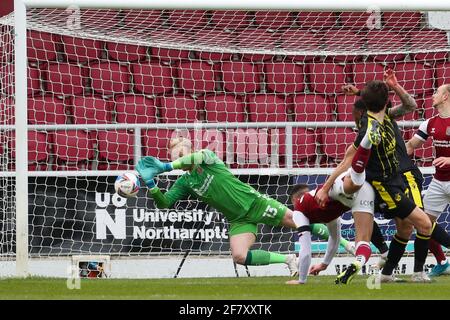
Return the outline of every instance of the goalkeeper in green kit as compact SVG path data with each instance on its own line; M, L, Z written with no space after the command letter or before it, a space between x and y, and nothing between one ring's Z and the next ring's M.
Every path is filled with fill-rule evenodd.
M276 263L284 263L288 266L291 276L296 276L298 272L298 260L294 254L287 255L261 250L249 250L256 240L257 224L261 223L273 226L284 226L296 230L295 213L279 202L259 193L249 185L242 182L232 174L223 162L212 151L205 149L192 153L190 139L176 137L170 141L169 149L173 162L165 163L153 157L142 157L135 168L149 188L149 192L158 208L170 208L179 200L185 199L191 196L206 203L222 213L227 219L230 224L229 234L232 257L235 263L243 265L266 265ZM181 169L187 172L179 177L164 195L155 184L154 177L163 172L171 171Z

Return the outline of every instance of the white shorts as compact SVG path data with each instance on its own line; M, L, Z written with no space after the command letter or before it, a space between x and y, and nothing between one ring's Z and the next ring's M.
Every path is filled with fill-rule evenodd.
M436 217L439 217L441 213L445 210L447 206L450 202L450 181L440 181L433 178L428 187L426 191L423 199L424 207L425 212Z
M369 213L373 215L374 213L375 192L369 183L364 182L360 190L354 194L348 195L344 193L343 186L343 179L349 172L345 172L340 175L335 181L329 193L329 197L340 202L347 207L351 208L352 212L362 212Z

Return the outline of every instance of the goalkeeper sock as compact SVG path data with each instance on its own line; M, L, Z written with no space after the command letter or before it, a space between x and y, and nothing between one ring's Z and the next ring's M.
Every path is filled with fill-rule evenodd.
M408 240L406 239L400 238L397 234L395 235L394 235L389 247L386 264L383 268L381 273L384 275L392 275L392 274L394 270L397 266L405 250Z
M374 220L373 225L373 230L372 234L371 241L375 247L379 250L380 254L383 254L387 252L389 248L388 247L386 243L379 227L377 223Z
M415 256L414 267L414 272L421 272L423 271L423 267L428 253L430 236L425 235L418 233L416 233L416 238L414 242L414 252Z
M328 240L329 236L328 228L323 224L312 224L311 227L311 232L312 234L317 236L321 239L324 240Z
M271 252L262 250L249 250L245 261L245 265L251 265L256 266L261 265L265 265L277 263L286 263L286 255Z

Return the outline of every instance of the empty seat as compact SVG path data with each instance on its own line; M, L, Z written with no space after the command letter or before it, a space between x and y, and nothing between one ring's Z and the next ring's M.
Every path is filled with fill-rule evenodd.
M368 81L377 80L382 81L385 69L385 68L382 64L369 62L365 62L361 63L356 63L352 65L353 69L353 83L358 89L362 89Z
M66 124L66 110L64 101L53 96L41 96L39 97L35 97L31 99L28 99L28 121L32 124Z
M185 123L196 122L198 118L198 110L200 109L197 105L199 102L192 98L184 96L174 96L170 97L169 96L165 97L160 97L160 106L161 104L160 113L162 122L171 123Z
M171 29L177 29L175 30L184 29L192 31L203 29L206 25L208 21L206 14L206 11L202 10L174 10L169 13L168 21Z
M225 161L226 149L225 137L225 133L220 130L214 129L208 129L204 130L196 130L194 134L194 149L198 149L199 146L202 149L208 149L214 152L221 160Z
M293 101L295 120L297 122L307 122L328 121L332 121L333 108L332 107L324 96L316 94L299 94L293 97Z
M240 29L244 29L250 26L250 20L246 11L228 11L230 10L224 11L216 10L212 12L211 21L215 28L220 29L231 30Z
M221 63L221 69L223 76L224 88L226 91L235 93L239 94L256 92L260 91L260 76L261 74L259 69L256 65L246 62L233 61Z
M69 130L65 131L61 130L53 133L54 146L56 158L56 162L54 166L55 170L87 170L91 168L90 160L92 160L94 155L92 141L86 131L80 130Z
M115 103L116 121L119 123L153 123L157 122L156 113L156 105L155 100L142 95L124 95L115 97Z
M322 29L327 30L336 26L338 17L334 12L299 12L298 15L298 19L297 23L303 28L307 29L320 30Z
M232 145L234 151L234 155L233 159L234 163L230 163L232 168L251 168L266 167L270 164L269 147L269 137L267 129L255 129L251 128L247 129L239 128L231 132L227 132L226 136L228 145Z
M147 53L147 47L139 45L128 44L113 42L107 42L106 47L108 55L111 59L126 62L132 62L136 61L145 60Z
M124 130L112 130L108 131L99 131L97 135L98 157L99 162L98 169L101 170L128 170L133 168L134 150L134 134Z
M433 69L430 67L421 63L409 62L403 63L397 63L394 68L397 78L399 82L409 93L418 95L424 93L429 93L433 92L433 84L434 80Z
M15 94L14 64L0 64L0 94L7 96L11 96ZM41 69L32 66L28 66L27 71L27 92L28 96L32 96L36 94L41 93ZM40 68L46 68L45 64Z
M336 107L337 115L337 119L340 121L354 121L353 112L353 107L355 102L361 98L354 96L339 95L336 97L336 101L337 109Z
M132 29L139 30L152 29L160 27L162 20L162 10L122 10L125 16L124 20L124 24L127 28Z
M161 129L151 129L149 130L144 130L143 133L142 143L144 156L151 156L159 158L162 161L172 161L168 150L169 144L170 139L176 135L175 130Z
M46 90L56 95L81 95L84 91L85 77L86 73L85 69L75 64L61 63L50 63L46 71Z
M260 28L267 29L273 31L279 31L280 29L287 28L291 27L295 18L291 12L285 11L255 11L255 22Z
M338 64L330 63L317 63L311 64L307 64L307 73L309 74L310 84L312 91L319 93L336 94L334 93L342 92L342 87L346 82L346 77L343 66Z
M305 83L303 65L298 64L294 63L284 62L275 62L273 63L266 63L264 66L264 71L266 76L267 88L272 92L288 94L293 93L299 92L303 92L305 88Z
M32 171L39 170L47 170L48 164L48 158L51 151L51 146L48 142L48 137L47 133L32 130L28 132L28 170ZM8 142L8 147L11 151L10 156L13 164L10 169L14 170L15 159L16 155L16 148L15 133L9 133L7 138Z
M233 46L233 42L234 38L232 34L228 32L221 30L212 29L212 30L206 29L200 31L196 33L195 39L195 43L199 45L204 45L208 46L211 45L211 39L214 39L214 43L218 46L224 48L228 48ZM215 52L202 50L197 52L199 58L204 60L213 61L219 61L230 60L234 53L226 52L221 52L220 49Z
M438 87L444 84L450 84L450 62L446 62L442 63L436 64L436 75L437 81L436 83Z
M369 28L373 25L368 25L371 23L375 22L371 17L372 13L364 12L342 12L339 17L340 20L343 27L349 29L353 29L360 30L365 28Z
M82 97L78 96L73 98L72 104L73 106L73 115L75 124L106 124L112 122L112 102L99 97Z
M124 93L129 91L131 87L130 74L127 66L114 62L98 62L90 64L90 71L91 85L93 90L97 93L104 95L111 95L119 93Z
M376 61L381 62L385 62L400 61L405 59L406 55L407 42L406 33L387 30L379 30L375 29L369 31L366 36L367 40L366 48L368 52L381 51L397 51L398 53L381 54L369 55Z
M166 93L170 93L173 89L172 67L155 62L146 61L148 62L137 63L131 64L131 70L133 77L135 85L134 87L136 92L152 95L154 95Z
M198 94L206 93L215 91L215 85L216 73L212 64L200 61L189 61L185 62L182 62L179 64L178 71L179 84L180 88L189 93Z
M95 9L82 9L72 8L72 11L70 11L70 7L64 12L70 12L72 15L80 13L79 20L82 28L86 29L94 27L98 30L109 29L113 28L120 22L121 18L120 10L116 9L106 9L101 10ZM66 19L73 19L73 15L72 17Z
M423 116L422 118L426 120L438 114L437 110L433 107L433 99L431 95L430 96L426 96L420 99L416 99L419 106L420 107L422 108L423 112Z
M0 63L7 63L11 61L13 57L14 49L14 42L11 40L13 39L11 35L11 28L7 26L2 25L1 27L0 25L0 43L3 43L0 47Z
M246 115L245 114L245 107L243 101L238 97L231 95L213 95L204 97L204 106L206 113L206 120L209 122L245 122Z
M325 158L328 162L337 163L341 161L344 157L345 153L347 149L354 141L356 137L356 132L350 129L346 128L325 128L321 136L322 150L324 154Z
M0 101L0 124L3 125L14 125L15 123L15 102L13 98L1 98Z
M415 61L422 61L433 62L439 60L446 60L448 56L448 50L449 42L448 37L446 32L441 30L421 30L419 31L412 31L408 32L410 47L411 50L416 51L428 51L423 53L411 53L411 59ZM428 52L432 50L441 51L439 52Z
M260 50L275 50L277 47L278 36L263 29L255 29L253 30L247 29L239 32L236 36L236 45L240 48L245 48L251 51L255 49ZM259 62L269 60L275 56L272 54L244 53L241 58L246 61Z
M149 31L147 37L156 42L161 43L168 43L173 46L176 44L180 45L185 44L192 44L188 40L192 37L196 38L192 33L179 31L172 29L154 29ZM166 48L163 44L161 47L151 47L151 56L170 63L180 60L185 60L189 58L190 50L183 50L170 48Z
M355 51L361 50L364 44L364 39L362 35L358 34L351 30L329 30L323 35L323 39L325 46L325 50L333 52L333 56L328 56L328 59L335 61L340 61L344 62L351 61L358 61L362 59L362 57L357 55L342 54L342 52Z
M321 51L322 49L321 41L319 36L312 32L304 30L294 29L296 30L288 30L282 33L280 38L281 42L280 46L287 51L297 52L300 51ZM296 54L288 55L288 57L293 59L294 62L306 62L315 60L321 58L315 54L306 55Z
M314 131L302 128L293 128L292 139L292 151L293 167L301 167L307 165L312 165L317 157L316 148L316 134Z
M64 50L68 60L73 62L82 63L101 58L103 46L103 42L98 40L82 38L77 38L69 36L63 36L62 39Z
M414 12L401 11L397 12L383 12L382 17L384 28L389 28L399 30L415 29L420 28L422 21L422 16L420 12Z
M29 61L55 61L57 58L57 46L60 40L58 35L42 32L32 30L27 32L27 57Z
M249 112L249 121L254 122L282 122L287 121L287 105L284 99L277 96L273 94L259 94L257 95L250 95L247 99L248 106Z
M28 96L31 96L37 93L41 92L41 73L40 69L29 66L27 71L28 75L27 83L28 87Z

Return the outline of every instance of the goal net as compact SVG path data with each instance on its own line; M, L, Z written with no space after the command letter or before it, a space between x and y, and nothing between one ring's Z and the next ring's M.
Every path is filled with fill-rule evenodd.
M108 255L112 258L182 256L186 253L203 256L229 256L228 223L220 212L191 198L179 202L170 210L158 210L143 186L137 198L124 199L115 194L113 185L117 174L132 170L141 156L153 156L169 161L168 142L171 137L182 135L191 139L196 149L208 148L214 151L240 179L290 207L289 191L296 183L306 183L312 189L323 182L343 156L346 149L356 136L351 107L357 98L343 95L341 88L346 82L361 87L369 80L383 79L383 71L389 67L394 70L400 83L415 97L419 109L399 120L405 139L409 139L421 121L433 115L431 96L439 85L450 82L449 41L446 29L450 29L448 12L327 12L85 9L74 6L66 9L27 9L27 33L28 169L29 183L28 206L29 254L30 258L69 257L75 255ZM15 156L18 146L15 142L14 21L14 14L0 18L0 170L0 255L7 260L15 257ZM255 248L291 254L296 250L294 233L284 228L260 226ZM425 172L430 173L433 152L430 143L413 156ZM343 236L353 242L354 236L351 214L343 216ZM165 191L179 177L179 172L174 175L161 175L157 185ZM383 232L389 241L395 229L392 223L377 215ZM314 253L324 253L325 243L315 237ZM450 228L447 215L443 215L441 223ZM401 103L399 98L391 93L393 104Z

